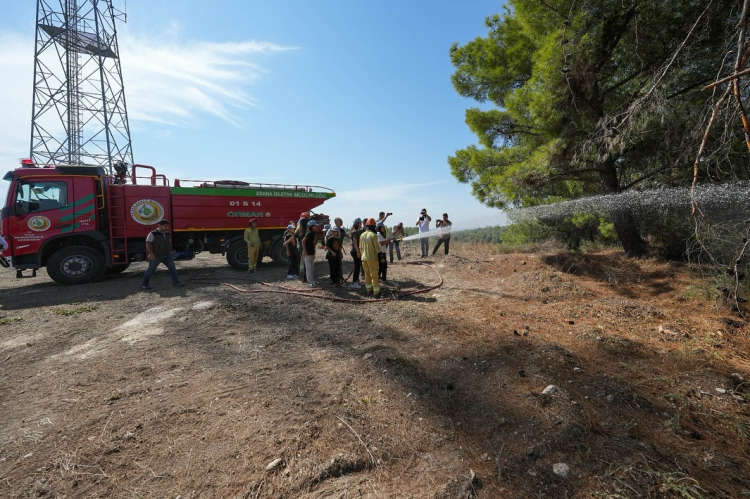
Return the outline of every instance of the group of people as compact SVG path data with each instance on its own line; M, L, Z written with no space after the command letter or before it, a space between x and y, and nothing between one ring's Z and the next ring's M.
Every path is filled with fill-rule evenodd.
M385 221L392 213L380 212L377 218L357 218L353 221L349 235L344 228L342 218L334 218L334 225L322 227L325 232L321 244L326 253L329 269L330 282L335 285L343 283L342 261L346 253L343 240L348 238L351 242L350 254L354 265L350 287L360 289L362 276L367 295L379 298L381 294L381 283L387 281L388 262L394 263L394 252L397 262L402 259L400 244L405 234L403 222L396 224L388 237ZM315 252L319 239L319 225L317 221L310 219L310 213L304 212L297 223L290 222L283 238L283 245L290 263L287 272L287 280L299 277L312 288L318 287L319 283L314 277ZM446 256L449 252L450 230L452 225L446 212L442 219L436 222L436 226L441 229L433 254L443 245ZM420 233L427 233L432 219L424 208L416 224ZM429 256L429 240L427 236L420 239L422 247L422 258Z
M445 255L449 255L449 251L452 223L449 219L447 213L443 213L442 219L436 221L436 228L440 229L437 242L432 252L433 257L442 244L444 251ZM420 234L426 234L430 233L430 224L432 220L431 216L427 212L427 210L423 208L420 213L420 215L416 222ZM429 255L429 236L420 237L421 258L427 258Z
M405 235L403 223L396 224L388 237L385 221L392 213L380 212L378 218L354 219L349 235L343 227L343 219L336 217L332 226L325 226L322 243L329 266L329 277L332 284L337 285L343 282L342 260L346 253L344 246L344 238L351 240L350 252L354 265L350 287L361 288L360 275L362 275L367 294L376 298L381 296L381 283L387 280L388 262L394 263L394 252L398 262L402 259L400 243ZM283 236L283 247L290 262L287 271L287 279L301 278L311 289L320 286L314 275L315 255L319 242L319 223L311 217L309 212L302 212L298 223L290 222ZM150 289L149 280L160 263L167 267L174 286L183 286L177 277L168 230L170 225L168 220L161 220L155 229L147 235L146 244L149 264L141 283L144 290ZM251 217L244 233L248 254L248 272L256 272L262 242L256 219ZM435 222L440 231L432 256L443 245L446 256L449 252L451 222L445 212L441 220ZM416 224L420 234L429 234L431 219L426 209L422 209ZM421 258L429 257L429 235L420 238Z

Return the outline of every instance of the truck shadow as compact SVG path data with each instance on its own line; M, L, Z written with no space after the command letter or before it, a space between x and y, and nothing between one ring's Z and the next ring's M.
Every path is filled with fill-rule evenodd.
M5 276L0 282L0 289L3 289L2 310L19 310L95 301L113 301L122 300L134 294L146 293L141 287L142 271L127 271L117 275L109 275L99 282L70 286L61 285L49 279L43 271L39 271L37 278L16 281L13 277L7 277L7 282L13 282L13 287L2 286L6 280ZM161 296L178 296L183 295L190 289L186 287L182 288L173 287L167 271L159 269L152 279L151 285L152 289L147 293L155 293ZM190 272L179 272L181 278Z

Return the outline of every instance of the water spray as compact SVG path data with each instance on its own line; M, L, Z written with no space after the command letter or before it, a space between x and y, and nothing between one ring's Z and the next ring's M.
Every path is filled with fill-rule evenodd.
M508 225L504 220L498 220L498 217L488 217L490 216L479 219L474 219L467 222L454 222L451 228L450 233L451 235L463 232L490 227L495 227ZM427 232L414 234L403 238L402 241L408 241L438 236L443 233L442 228L436 228ZM456 227L460 224L460 228Z
M555 221L581 213L588 213L601 216L624 211L631 212L634 216L645 218L669 212L682 211L689 217L694 203L707 218L716 217L718 221L750 219L750 182L743 181L729 184L697 186L691 193L690 188L666 188L641 191L629 191L619 194L601 195L508 211L508 217L513 223L537 219L543 221Z

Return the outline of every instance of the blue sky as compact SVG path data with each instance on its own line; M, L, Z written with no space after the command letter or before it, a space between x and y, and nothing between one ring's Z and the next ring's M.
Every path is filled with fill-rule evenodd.
M135 162L152 165L170 178L323 185L334 189L338 196L317 209L329 215L343 217L347 226L355 216L374 215L381 210L395 213L388 221L413 225L424 206L434 218L447 211L456 229L506 224L503 212L485 207L470 195L470 186L458 183L450 172L447 157L477 141L464 122L465 110L480 104L458 96L450 83L449 47L453 41L463 44L486 33L484 18L502 10L502 1L351 0L203 1L130 0L127 4L127 23L117 25ZM0 74L7 75L0 82L0 162L6 171L16 167L19 159L29 155L34 29L36 2L4 2L0 19ZM8 183L2 182L0 193L4 198ZM117 7L125 8L125 0L114 0Z

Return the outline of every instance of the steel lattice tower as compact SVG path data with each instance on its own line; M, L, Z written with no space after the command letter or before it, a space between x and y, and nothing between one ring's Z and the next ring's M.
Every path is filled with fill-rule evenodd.
M124 19L124 14L114 9L111 0L37 0L37 8L31 140L31 159L37 164L85 164L103 166L112 174L113 163L120 161L132 164L132 150L115 24L116 20Z

